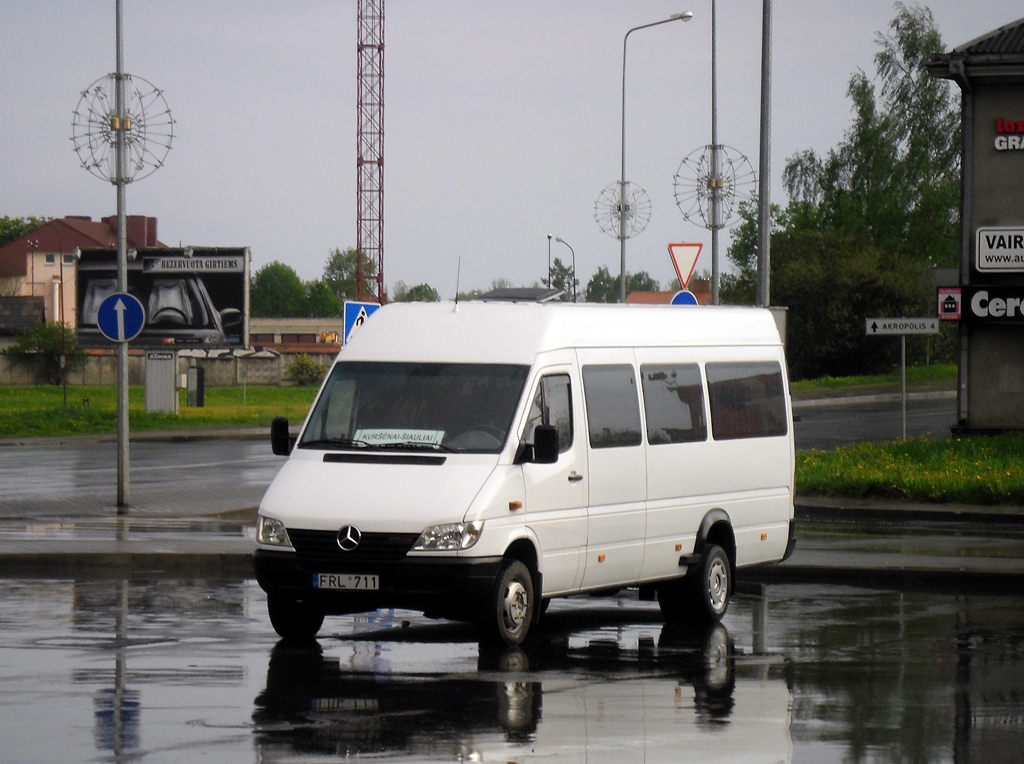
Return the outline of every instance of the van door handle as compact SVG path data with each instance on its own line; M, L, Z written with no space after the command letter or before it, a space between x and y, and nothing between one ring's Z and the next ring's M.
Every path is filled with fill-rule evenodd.
M575 471L574 471L569 474L568 478L569 482L573 483L581 481L584 477Z

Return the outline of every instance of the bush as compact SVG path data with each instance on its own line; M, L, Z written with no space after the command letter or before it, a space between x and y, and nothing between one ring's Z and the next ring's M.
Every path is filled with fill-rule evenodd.
M80 367L84 362L84 353L77 345L74 331L55 322L49 324L41 323L19 335L13 345L7 350L7 354L20 362L37 366L43 377L48 383L56 385L61 384L67 371Z
M308 354L298 354L289 366L287 372L288 378L300 386L320 385L327 373L327 365L315 362Z

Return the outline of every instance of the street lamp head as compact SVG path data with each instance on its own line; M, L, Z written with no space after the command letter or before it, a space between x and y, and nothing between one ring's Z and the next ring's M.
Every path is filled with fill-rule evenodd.
M555 237L555 240L560 243L567 243L560 237Z
M670 19L675 20L689 21L693 16L693 11L685 11L685 12L674 14L670 16Z

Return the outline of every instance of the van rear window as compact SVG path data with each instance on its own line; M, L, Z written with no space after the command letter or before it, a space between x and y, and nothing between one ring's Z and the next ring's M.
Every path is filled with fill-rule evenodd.
M751 362L747 363L707 363L706 370L711 417L712 433L715 440L722 440L779 436L787 434L788 428L781 365L777 362Z
M634 367L627 364L610 365L591 365L583 367L582 372L591 447L595 449L641 445L642 435L637 386Z
M641 365L641 373L648 441L651 445L655 445L703 441L708 437L704 411L704 396L700 369L697 364L667 364L663 365Z

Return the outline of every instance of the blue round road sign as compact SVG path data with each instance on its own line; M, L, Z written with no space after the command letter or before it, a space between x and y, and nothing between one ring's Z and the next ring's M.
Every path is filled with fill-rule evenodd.
M698 301L695 295L691 292L687 290L679 290L673 297L670 304L675 305L697 305Z
M135 338L141 331L145 323L145 311L140 301L132 295L125 293L114 293L103 300L99 307L97 314L97 324L100 331L107 339L116 342L127 342Z

